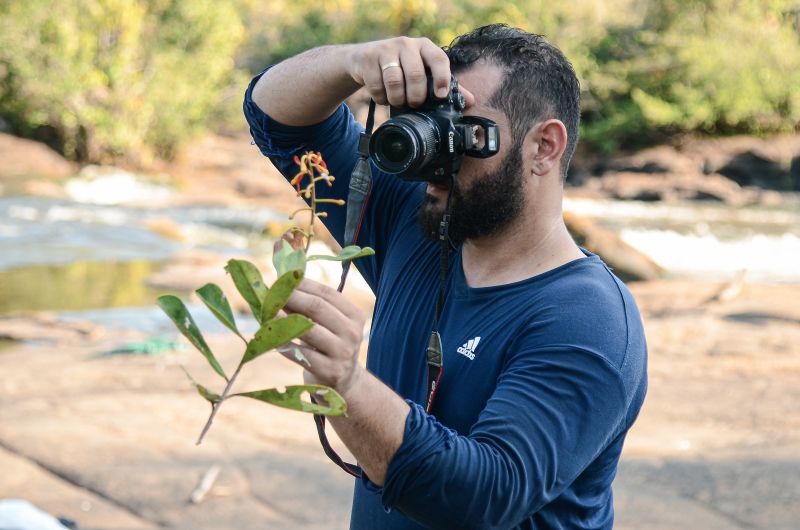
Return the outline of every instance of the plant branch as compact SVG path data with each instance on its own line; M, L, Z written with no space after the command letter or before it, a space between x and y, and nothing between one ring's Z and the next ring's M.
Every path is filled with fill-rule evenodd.
M317 208L316 187L314 181L314 175L312 170L311 175L311 179L312 181L310 185L311 189L311 206L309 231L309 236L306 241L306 245L305 250L306 254L308 253L312 240L315 235L314 227L314 223L317 212Z
M229 392L240 371L244 364L241 362L229 380L225 388L218 401L215 402L212 406L212 410L207 421L198 438L196 445L200 445L205 435L211 426L214 418L223 401L227 398Z

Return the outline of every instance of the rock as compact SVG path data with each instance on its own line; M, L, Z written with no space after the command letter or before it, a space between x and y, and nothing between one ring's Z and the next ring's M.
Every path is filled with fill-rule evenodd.
M95 340L103 337L106 332L102 327L87 321L69 322L58 320L53 314L42 313L38 315L0 318L0 339L16 341L33 342L43 342L54 343L63 345L77 343L88 340Z
M656 173L650 174L627 172L613 172L596 179L592 186L600 190L607 196L618 199L648 201L713 200L736 206L758 202L760 194L758 189L744 189L735 182L720 175Z
M223 291L234 310L241 313L248 312L249 308L247 304L238 293L233 283L225 270L228 258L207 251L191 250L179 254L171 259L160 271L149 276L145 283L151 287L168 291L191 292L191 300L200 301L193 292L207 283L216 283ZM272 265L248 257L248 261L252 261L260 270L265 281L269 286L276 278Z
M764 138L741 136L692 140L680 148L682 153L702 166L706 173L718 173L724 175L742 185L753 185L761 188L781 191L800 190L800 162L796 162L800 157L800 134L787 134Z
M719 168L717 172L743 185L752 185L764 188L787 191L793 188L788 169L783 167L775 161L764 157L753 151L747 151L731 158L723 167Z
M663 273L663 269L652 260L620 239L618 235L597 225L593 220L573 214L569 212L564 212L564 219L568 229L577 244L600 256L607 265L612 268L617 276L624 281L651 280L656 279Z
M790 176L794 184L793 190L800 191L800 154L797 156L793 158L790 164Z
M0 133L0 174L0 179L8 179L20 177L42 177L54 179L62 179L75 173L77 167L42 143L16 137L9 134Z
M165 215L161 215L156 217L151 218L146 221L145 226L151 231L169 239L176 241L185 241L186 237L180 225L172 219Z
M773 207L781 205L783 202L783 196L778 192L770 190L763 190L758 193L759 197L759 205L766 207Z
M687 189L696 191L688 193L689 198L724 200L728 202L732 198L729 190L724 191L723 198L719 198L720 184L716 181L708 193L701 188L708 187L708 181L696 186L687 180L721 176L743 187L753 186L763 190L788 191L800 191L800 134L760 138L745 136L721 138L691 138L676 146L657 146L631 154L625 153L602 159L582 151L570 168L570 184L591 185L591 179L587 180L588 175L603 177L613 174L636 174L646 176L682 177L681 188L676 195L680 197L687 194ZM647 190L632 194L640 200L661 200L665 195L670 196L667 190L662 188L655 190L648 186ZM732 202L737 205L760 200L756 194L749 193L746 202L738 198ZM626 198L632 198L628 192Z
M60 198L66 198L67 194L63 187L56 183L50 180L40 179L36 179L25 182L22 187L22 191L26 194L43 197Z
M658 146L640 151L633 154L616 156L595 166L594 170L595 174L610 172L625 172L651 174L675 173L680 174L696 174L702 169L700 163L695 159L682 153L672 146Z

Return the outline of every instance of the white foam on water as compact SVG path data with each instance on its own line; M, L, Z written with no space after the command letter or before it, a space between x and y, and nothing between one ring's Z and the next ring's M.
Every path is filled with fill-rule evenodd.
M126 210L110 207L100 207L91 209L77 205L76 206L66 205L54 205L46 210L41 220L47 222L55 223L66 222L90 223L104 225L119 226L127 224L133 224L139 219Z
M166 200L173 194L168 188L147 183L134 175L121 170L112 172L88 178L81 177L69 180L65 186L66 193L74 200L84 203L108 205L133 204L154 204Z
M756 207L735 207L713 202L700 202L673 204L668 203L603 199L563 198L563 210L594 218L612 220L663 220L675 223L693 224L700 221L710 223L729 222L784 226L800 223L800 212L789 209L772 209Z
M800 237L793 233L771 236L759 234L737 240L721 240L710 234L684 234L667 230L622 229L620 236L624 241L650 257L672 274L721 278L734 275L739 270L746 269L751 280L772 282L800 282Z
M800 282L800 209L794 205L797 199L787 195L783 205L769 208L760 206L734 207L714 202L689 202L674 204L667 203L600 199L564 198L564 210L595 219L598 223L618 232L624 241L656 261L671 275L720 279L730 276L743 269L747 269L751 280L770 282Z

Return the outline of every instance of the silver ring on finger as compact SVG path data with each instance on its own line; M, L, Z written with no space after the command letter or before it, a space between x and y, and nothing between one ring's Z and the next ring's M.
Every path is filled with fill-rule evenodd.
M384 72L389 69L395 67L401 67L400 63L396 62L390 62L386 64L381 66L381 70Z

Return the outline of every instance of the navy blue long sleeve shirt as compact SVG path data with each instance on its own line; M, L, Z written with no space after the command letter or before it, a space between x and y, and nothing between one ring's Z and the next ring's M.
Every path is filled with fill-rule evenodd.
M640 315L631 294L598 257L585 251L585 257L516 283L473 289L465 280L459 248L452 257L447 278L446 299L439 327L443 342L444 370L431 414L424 412L426 373L425 351L433 317L439 284L439 245L424 238L414 219L424 196L424 184L404 182L373 167L374 186L358 244L375 248L377 254L356 264L377 296L366 368L411 403L403 440L388 469L382 489L364 478L355 482L351 529L477 528L606 529L613 527L612 483L626 433L640 410L646 391L646 347ZM318 187L324 197L345 198L355 161L358 136L363 129L344 105L322 123L304 128L282 125L263 113L250 98L257 76L246 92L244 110L256 145L288 179L297 172L292 156L311 150L321 152L336 180L333 188ZM345 209L325 204L326 225L341 244Z

